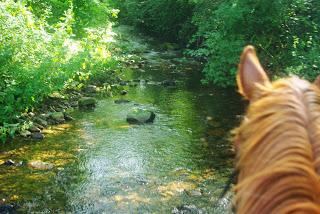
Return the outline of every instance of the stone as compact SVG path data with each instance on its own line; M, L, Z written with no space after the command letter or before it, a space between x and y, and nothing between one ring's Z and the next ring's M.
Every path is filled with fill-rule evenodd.
M16 162L10 159L8 160L7 160L1 163L0 165L9 166L22 166L23 165L23 161Z
M173 80L165 80L163 81L162 81L161 85L166 86L176 86L176 82Z
M54 113L50 113L49 118L59 123L61 123L65 122L64 116L63 112L52 112Z
M32 161L28 162L28 166L31 168L39 170L49 170L54 168L54 164L49 163L37 160L36 161Z
M43 136L45 135L39 132L35 132L33 133L32 133L31 137L36 140L43 140L45 136Z
M36 115L32 112L29 112L28 115L30 117L34 117Z
M208 121L210 121L214 119L210 116L207 116L206 119Z
M117 99L119 100L115 100L114 103L119 104L121 104L130 103L131 101L124 99Z
M47 120L49 118L50 114L48 113L43 113L39 115L39 119L40 118L44 120Z
M130 112L128 113L127 118L127 122L131 124L135 124L152 123L154 121L155 117L156 116L154 112L147 110L139 108L135 108Z
M130 64L130 68L135 69L141 68L137 65L135 64L131 65Z
M150 81L146 83L149 85L161 85L163 83L160 82Z
M174 214L203 214L208 213L205 210L197 208L195 205L181 205L183 206L175 207L174 207L171 213Z
M187 194L190 196L197 197L202 196L202 191L199 189L194 189L196 190L187 191Z
M11 166L15 165L15 162L12 160L10 159L6 161L2 164L6 166Z
M31 132L40 132L41 131L37 126L33 124L31 127L30 126L28 130Z
M23 130L20 132L20 136L25 137L25 138L31 136L31 132L27 130Z
M60 123L52 119L48 119L48 125L56 125Z
M74 118L66 113L64 113L64 119L67 121L73 121L74 119Z
M6 214L15 213L16 209L14 204L1 204L0 207L0 213Z
M20 162L16 162L15 165L16 166L21 166L25 163L22 161L18 161Z
M78 104L79 108L82 109L94 109L96 105L96 99L92 97L83 97L79 99Z
M39 124L34 122L33 125L40 129L41 130L43 130L45 127Z
M87 93L97 93L98 91L98 90L97 86L93 85L87 85L89 86L85 87L84 91Z
M126 86L127 84L127 82L123 81L122 81L118 84L121 86Z
M74 102L70 102L71 107L78 107L78 102L76 101L72 101Z
M138 67L141 68L145 65L145 61L141 61L138 63Z
M123 90L119 93L122 95L126 95L128 92L125 90Z

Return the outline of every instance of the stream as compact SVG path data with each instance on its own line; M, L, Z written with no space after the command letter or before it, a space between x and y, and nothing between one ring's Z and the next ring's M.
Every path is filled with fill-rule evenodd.
M0 204L12 202L18 205L14 213L185 213L227 213L230 208L231 194L216 203L225 183L232 172L234 156L230 140L230 131L239 124L239 117L243 112L244 104L234 89L219 89L201 85L201 64L185 58L175 51L165 51L149 50L139 56L144 62L142 69L134 66L126 71L124 78L134 82L133 87L127 86L123 87L128 91L128 95L100 99L95 110L90 112L75 111L72 116L76 119L73 122L52 127L43 141L26 141L0 145L0 161L10 160L27 162L33 160L39 160L54 164L54 168L50 170L33 170L25 164L21 166L0 166ZM126 121L127 112L137 106L152 110L156 115L154 123L142 125L129 125ZM165 86L158 82L175 80L173 86ZM113 101L124 98L132 102L117 104Z

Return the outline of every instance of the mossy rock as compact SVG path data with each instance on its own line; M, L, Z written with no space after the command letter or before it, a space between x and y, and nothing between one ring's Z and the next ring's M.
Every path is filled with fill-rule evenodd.
M36 117L32 120L35 122L44 127L46 127L48 124L49 123L45 120L39 117Z
M78 104L79 108L82 109L91 109L95 108L96 103L96 99L92 97L83 97L79 99Z
M49 114L49 118L59 123L61 123L65 121L63 112L54 112Z
M152 123L154 121L155 117L156 116L154 112L147 110L138 108L134 108L131 112L128 113L127 118L127 122L131 124L137 124Z

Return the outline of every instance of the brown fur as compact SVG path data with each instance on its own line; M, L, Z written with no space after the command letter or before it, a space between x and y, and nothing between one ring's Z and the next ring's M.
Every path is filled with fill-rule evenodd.
M235 202L237 213L241 214L298 213L315 213L320 214L320 112L320 90L316 85L295 77L279 80L271 84L255 84L251 94L250 104L245 119L236 131L235 139L237 154L237 160L236 167L239 172L238 183L235 188Z

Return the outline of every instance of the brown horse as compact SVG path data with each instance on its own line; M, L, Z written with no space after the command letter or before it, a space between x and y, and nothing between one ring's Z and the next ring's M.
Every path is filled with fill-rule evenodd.
M237 154L236 168L238 172L238 182L235 188L235 207L238 214L259 214L306 213L320 213L320 89L319 78L313 83L294 77L278 80L271 83L260 63L252 46L247 46L242 54L238 71L237 80L239 91L250 103L245 118L235 132L235 145Z

